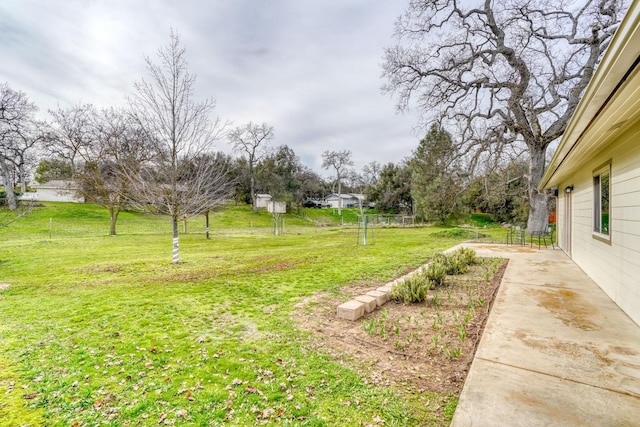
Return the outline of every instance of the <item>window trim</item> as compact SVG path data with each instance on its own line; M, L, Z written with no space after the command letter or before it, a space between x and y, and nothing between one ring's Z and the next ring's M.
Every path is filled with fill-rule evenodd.
M592 238L594 239L611 245L612 224L611 211L611 192L612 186L611 159L592 171L592 193L593 197L592 206ZM602 174L608 175L609 210L608 225L608 234L605 234L600 231L596 230L596 220L601 226L602 220L601 191L602 178ZM596 178L598 181L598 188L596 188ZM595 217L597 213L598 218Z

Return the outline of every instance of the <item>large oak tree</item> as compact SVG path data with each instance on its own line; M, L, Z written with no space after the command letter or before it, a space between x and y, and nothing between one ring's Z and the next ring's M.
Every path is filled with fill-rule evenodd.
M383 68L387 81L384 90L396 94L399 109L407 108L414 100L427 122L442 121L450 130L453 123L460 128L457 152L470 158L471 164L497 156L516 145L524 145L529 158L529 171L528 175L530 210L527 227L531 230L544 230L547 222L547 198L536 190L545 169L545 154L550 144L562 135L625 10L625 0L588 0L579 2L536 0L486 0L474 6L459 0L411 0L405 14L398 19L396 29L397 45L387 49Z

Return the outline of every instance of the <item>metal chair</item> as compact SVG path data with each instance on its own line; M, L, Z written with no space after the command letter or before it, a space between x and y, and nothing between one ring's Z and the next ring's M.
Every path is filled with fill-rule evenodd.
M538 245L538 249L541 249L542 242L547 249L548 247L547 242L547 238L549 238L552 249L555 249L554 238L554 231L552 227L548 227L543 231L534 231L529 233L530 237L530 246L533 248L534 238L537 238Z
M512 225L507 231L506 240L506 244L512 244L516 243L522 246L526 245L525 244L525 234L524 229L520 225L514 226Z

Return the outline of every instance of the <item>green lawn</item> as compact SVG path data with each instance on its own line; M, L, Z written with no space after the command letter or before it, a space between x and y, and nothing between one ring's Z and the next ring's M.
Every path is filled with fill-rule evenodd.
M179 425L236 425L277 424L323 426L350 424L425 425L434 420L422 410L420 399L390 388L368 386L363 376L313 349L305 332L292 323L291 314L296 302L319 291L332 291L353 283L370 283L372 288L425 262L430 256L459 242L465 235L437 228L375 228L375 245L357 246L357 228L315 227L310 220L287 214L283 236L271 235L272 220L268 213L252 214L245 205L212 214L212 240L205 240L203 218L189 219L188 234L180 235L181 264L171 265L170 222L165 218L123 212L119 222L119 236L109 237L106 210L90 205L48 204L0 231L0 283L12 284L0 293L0 426ZM442 401L442 405L450 404L451 396L428 396Z

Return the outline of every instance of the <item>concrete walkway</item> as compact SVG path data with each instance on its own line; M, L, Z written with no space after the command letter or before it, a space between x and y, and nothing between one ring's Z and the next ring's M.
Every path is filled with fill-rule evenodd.
M594 282L560 250L530 248L516 246L469 244L479 255L505 257L510 261L466 381L451 426L640 426L640 327L618 308Z

